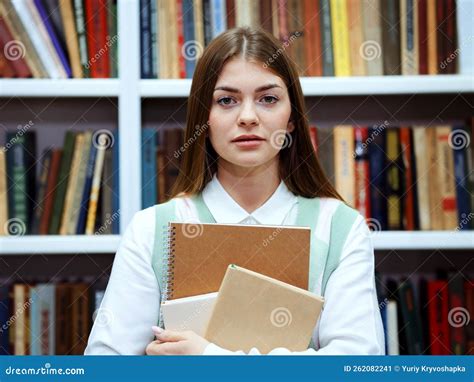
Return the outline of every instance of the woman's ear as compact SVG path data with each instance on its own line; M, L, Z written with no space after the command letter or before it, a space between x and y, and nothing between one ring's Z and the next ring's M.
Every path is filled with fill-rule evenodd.
M290 133L294 131L295 127L295 126L292 120L291 119L288 123L287 128L287 132Z

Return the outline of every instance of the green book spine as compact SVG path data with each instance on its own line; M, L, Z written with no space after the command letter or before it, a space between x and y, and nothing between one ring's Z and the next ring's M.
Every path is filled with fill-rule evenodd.
M67 187L74 148L75 136L77 134L69 130L66 134L62 159L55 191L53 210L49 230L49 234L58 234L59 231Z

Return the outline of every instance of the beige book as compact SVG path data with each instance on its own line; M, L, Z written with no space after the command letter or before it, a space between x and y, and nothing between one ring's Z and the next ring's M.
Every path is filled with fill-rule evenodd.
M170 78L169 59L170 44L168 40L170 36L168 32L168 15L167 13L168 3L164 0L158 2L158 10L157 14L158 20L158 52L159 56L158 60L159 64L158 70L159 69L158 75L160 79Z
M99 145L97 148L96 160L94 168L94 172L93 176L87 216L85 234L90 235L94 234L96 216L100 190L103 168L105 156L106 146L104 145ZM105 142L107 141L106 137L102 138L102 134L98 138L98 142Z
M361 51L364 42L363 23L364 25L361 9L361 0L353 0L348 2L347 6L348 8L348 18L350 58L351 66L351 75L356 76L366 76L366 60L364 59L365 55Z
M7 229L8 213L8 209L7 186L7 181L6 158L6 152L4 151L4 147L0 147L0 236L7 235L8 227Z
M336 188L348 205L355 206L355 178L354 135L354 130L352 126L348 125L339 125L334 128L334 153L335 175L335 184Z
M81 64L80 59L80 55L78 38L76 29L75 18L73 9L72 0L59 0L59 4L62 22L63 23L64 31L68 53L69 55L72 72L74 78L83 78L83 73Z
M72 214L73 210L73 204L74 194L77 188L78 176L80 165L82 158L84 142L84 133L77 133L75 140L74 151L71 166L67 188L64 205L59 233L60 235L64 235L68 234L68 226L71 219Z
M194 15L193 13L194 21L194 30L195 40L198 45L198 51L201 55L205 47L204 31L203 14L203 5L202 0L193 0L193 5ZM199 59L198 55L195 59Z
M428 167L428 173L430 209L430 225L431 230L443 230L444 228L441 195L438 182L438 163L439 159L437 156L436 127L432 126L426 129L427 138L426 143L427 147Z
M455 230L458 225L458 216L456 194L456 185L454 167L454 160L453 149L449 141L449 137L452 130L451 126L436 126L436 146L438 162L437 163L437 175L438 187L440 191L443 228L446 230Z
M413 126L413 135L416 171L417 177L416 181L417 187L417 199L419 215L420 230L430 230L431 226L430 219L430 208L429 175L429 166L427 148L427 140L426 127L420 126Z
M169 45L169 49L168 56L164 59L168 59L169 66L170 70L170 78L180 78L179 57L182 53L180 52L180 48L178 44L178 23L174 20L177 20L178 10L178 3L174 0L167 0L168 20L173 20L173 22L167 22L167 32L168 30L167 44Z
M383 56L382 51L383 47L382 40L382 28L380 16L381 14L381 0L364 0L362 3L363 22L365 42L364 48L371 52L368 56L369 58L366 63L367 75L371 76L374 75L383 75Z
M92 143L92 131L88 131L84 133L82 147L77 172L75 189L73 191L70 215L67 224L67 234L76 235L78 221L81 208L82 197L85 184L88 164Z
M234 351L242 350L248 352L255 347L262 353L266 354L275 348L283 347L293 351L303 351L308 348L324 302L322 298L308 291L255 272L231 264L227 269L219 291L205 334L207 340L226 349Z
M428 75L434 75L438 74L438 64L439 64L437 56L437 29L438 27L436 17L436 0L427 0L427 43Z

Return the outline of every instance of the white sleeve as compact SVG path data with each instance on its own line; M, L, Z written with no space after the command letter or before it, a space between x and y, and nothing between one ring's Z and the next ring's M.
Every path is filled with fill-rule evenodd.
M330 277L327 284L325 294L325 305L316 329L319 350L310 349L300 352L293 352L284 348L274 349L267 355L385 355L384 333L377 298L375 286L373 246L370 237L370 232L363 217L359 215L349 234L341 255L340 264ZM224 349L212 343L205 348L204 355L242 355L247 353L241 351L235 352ZM252 348L248 355L257 355L261 354L256 348Z
M92 329L84 355L115 355L119 354L136 355L143 355L147 345L154 339L151 326L157 324L159 311L159 288L151 264L152 250L154 242L154 208L149 208L135 214L124 235L114 259L111 275L107 286L106 291Z

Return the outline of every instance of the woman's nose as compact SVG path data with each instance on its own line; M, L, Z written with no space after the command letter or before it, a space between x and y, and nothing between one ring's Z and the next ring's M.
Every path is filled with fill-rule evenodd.
M244 102L242 106L242 108L238 121L239 126L243 126L244 127L249 126L253 126L258 125L259 121L258 118L253 102Z

